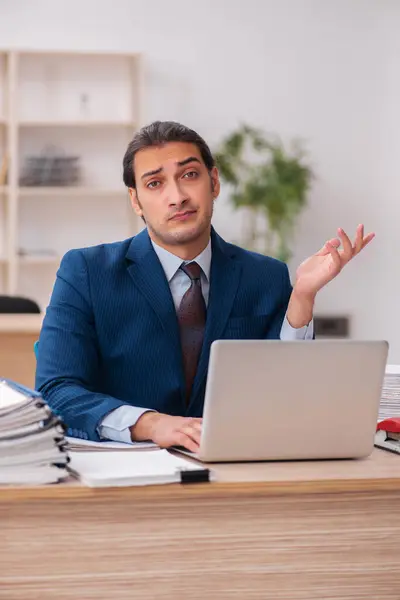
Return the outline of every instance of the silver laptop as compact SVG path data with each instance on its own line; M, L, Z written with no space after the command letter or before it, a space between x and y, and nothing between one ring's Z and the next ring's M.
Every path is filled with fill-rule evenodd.
M359 458L368 456L373 449L381 392L389 345L384 341L311 340L290 342L255 340L221 340L212 343L205 398L202 433L199 452L194 457L206 462Z

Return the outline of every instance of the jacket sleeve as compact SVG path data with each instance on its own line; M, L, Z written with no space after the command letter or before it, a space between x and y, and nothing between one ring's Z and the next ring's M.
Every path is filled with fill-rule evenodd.
M276 262L276 266L280 266L277 270L276 279L275 277L277 296L276 307L273 319L266 335L266 339L281 339L281 331L285 318L292 290L292 288L288 268L286 264L281 262Z
M53 411L59 416L69 429L68 434L77 437L98 441L99 437L98 428L105 416L127 403L105 394L100 393L95 389L101 379L99 351L91 299L88 272L85 256L81 250L72 250L67 253L62 260L57 276L50 302L46 312L39 340L36 376L36 388L42 395Z

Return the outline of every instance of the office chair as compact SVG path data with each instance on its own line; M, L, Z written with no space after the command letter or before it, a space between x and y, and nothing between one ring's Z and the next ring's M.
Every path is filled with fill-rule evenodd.
M41 311L40 308L36 302L30 299L18 296L14 296L0 295L0 313L5 314L22 314L26 313L35 314L40 314Z

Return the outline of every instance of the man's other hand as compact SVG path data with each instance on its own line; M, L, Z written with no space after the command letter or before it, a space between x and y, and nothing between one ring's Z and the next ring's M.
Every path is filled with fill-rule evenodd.
M132 441L142 441L151 440L159 446L163 448L174 446L181 446L193 452L197 452L199 448L202 423L202 418L182 417L172 416L165 414L154 412L145 412L138 420L135 425L130 428Z

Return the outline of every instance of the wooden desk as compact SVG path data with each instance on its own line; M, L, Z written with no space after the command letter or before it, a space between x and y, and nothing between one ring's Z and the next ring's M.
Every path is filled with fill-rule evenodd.
M36 362L33 349L34 342L38 339L43 319L43 315L31 314L12 315L0 314L0 377L9 378L29 387L33 387L34 385Z
M142 598L157 599L318 600L339 599L400 600L400 456L375 449L371 457L361 461L213 465L219 482L209 484L160 486L113 489L88 489L72 481L62 485L36 488L0 488L0 597L9 600L66 600L77 599L116 600Z

